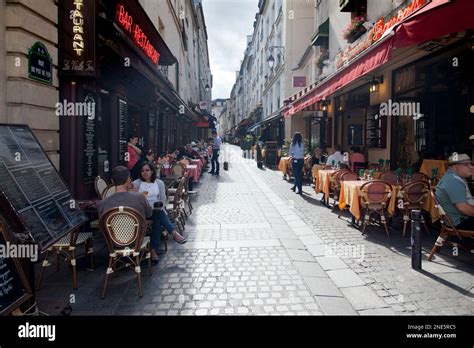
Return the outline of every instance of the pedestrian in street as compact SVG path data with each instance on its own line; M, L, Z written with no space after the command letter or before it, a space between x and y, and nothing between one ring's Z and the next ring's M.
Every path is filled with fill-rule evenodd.
M290 155L292 159L292 163L293 173L295 178L295 182L292 190L298 194L302 195L302 173L304 162L304 146L303 139L301 133L297 132L294 135L292 142L290 146ZM295 190L298 189L298 192Z
M212 148L212 152L211 169L210 173L217 176L219 175L219 164L218 160L220 149L222 143L221 139L217 134L217 133L214 129L211 134L212 134L213 139Z

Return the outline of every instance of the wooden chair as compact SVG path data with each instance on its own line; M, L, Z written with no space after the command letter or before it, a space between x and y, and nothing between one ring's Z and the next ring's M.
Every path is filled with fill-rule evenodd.
M352 172L346 172L341 175L340 180L341 183L345 181L357 181L358 179L358 175ZM340 218L343 209L340 209L339 211L338 218Z
M102 199L105 199L111 196L116 192L116 188L115 185L110 185L104 190L102 195L103 195Z
M186 166L182 163L176 163L172 165L171 170L172 173L177 176L180 177L184 176L186 171Z
M389 233L386 218L386 209L392 193L392 186L387 182L380 180L373 180L362 185L360 189L361 196L360 199L360 205L364 212L364 218L362 234L365 234L366 227L370 222L371 214L375 213L380 216L381 222L384 226L387 236L389 236Z
M430 179L429 178L426 174L418 172L416 173L414 173L408 180L408 182L415 182L420 181L428 183Z
M177 226L180 234L184 231L185 227L184 213L182 207L183 209L183 194L184 186L186 178L184 177L178 181L178 185L176 191L174 195L169 197L169 202L165 208L170 217L174 219Z
M340 179L343 174L351 172L350 171L346 169L342 169L335 172L331 175L330 182L330 186L329 195L333 197L334 202L333 209L335 209L336 205L339 200L340 190ZM329 205L329 196L327 201Z
M387 182L392 185L397 185L398 183L398 179L395 173L391 172L385 172L381 174L380 179L381 180Z
M403 213L403 220L404 224L403 231L403 237L405 237L408 223L410 222L410 215L412 210L421 210L424 203L430 192L427 182L418 181L410 182L406 184L401 187L400 192L403 202L403 207L397 206ZM429 234L428 228L422 214L421 220L427 233Z
M41 287L42 282L46 267L52 266L49 258L53 252L56 256L56 271L59 273L61 256L68 260L71 266L73 275L73 289L77 289L77 277L76 260L77 262L76 253L77 247L84 245L85 250L84 254L90 256L90 268L94 269L93 260L93 234L90 232L80 232L78 229L65 236L46 250L40 273L37 289Z
M149 272L151 273L151 253L150 238L145 236L146 226L147 226L145 218L135 209L128 207L121 206L107 210L102 216L100 220L100 225L106 241L109 251L109 260L102 293L101 298L105 297L110 275L116 270L116 266L118 262L123 262L124 258L126 267L132 265L136 274L139 290L140 297L144 296L141 277L141 268L140 264L144 255L148 260Z
M444 244L447 243L453 246L459 246L463 248L465 247L460 244L453 242L449 241L449 238L454 236L458 237L461 241L464 240L463 237L474 239L474 231L466 230L461 230L456 228L451 219L446 213L443 208L439 203L436 196L436 191L441 189L432 189L430 192L432 198L435 203L435 207L438 209L440 217L441 228L440 233L433 247L432 248L428 257L428 261L432 261L433 256L437 253ZM473 254L474 249L469 251ZM466 248L464 249L470 250Z
M103 193L105 190L109 185L108 181L100 176L97 176L94 181L94 185L97 195L101 200L103 197Z

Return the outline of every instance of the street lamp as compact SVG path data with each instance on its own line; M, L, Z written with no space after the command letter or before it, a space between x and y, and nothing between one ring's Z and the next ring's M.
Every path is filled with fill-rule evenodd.
M275 48L279 50L278 57L283 57L284 60L285 52L285 47L283 46L270 46L269 49L270 53ZM271 53L267 60L270 69L274 69L273 68L275 64L275 59Z
M210 91L210 87L209 84L206 84L205 87L206 92L209 92Z

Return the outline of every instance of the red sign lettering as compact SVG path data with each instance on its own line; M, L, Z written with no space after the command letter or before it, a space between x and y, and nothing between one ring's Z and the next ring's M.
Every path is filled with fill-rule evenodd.
M123 5L118 4L116 14L116 20L120 25L129 35L134 42L145 54L154 64L158 64L159 59L160 55L153 45L150 42L145 34L137 23L134 24L133 17L128 13Z

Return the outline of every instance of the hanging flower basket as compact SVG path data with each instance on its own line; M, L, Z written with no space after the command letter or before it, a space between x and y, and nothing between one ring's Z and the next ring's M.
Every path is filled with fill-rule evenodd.
M347 42L352 43L367 31L363 25L367 20L365 16L360 16L355 18L354 18L349 25L344 31L343 34L343 38L347 40Z

